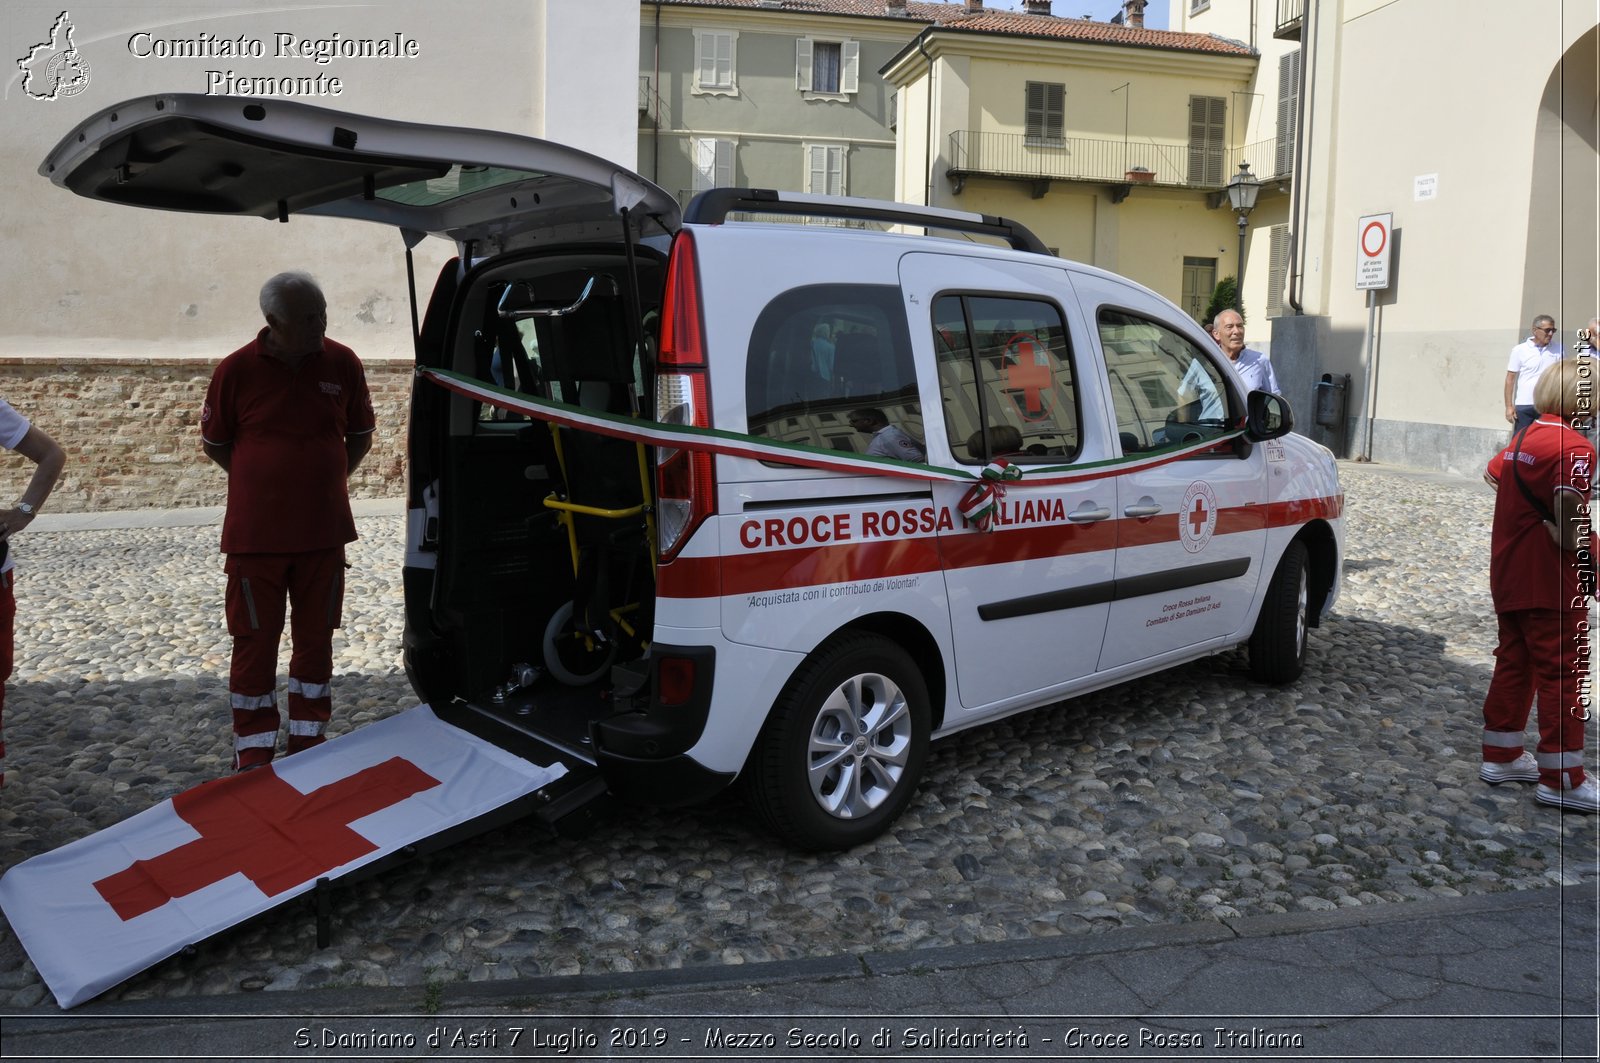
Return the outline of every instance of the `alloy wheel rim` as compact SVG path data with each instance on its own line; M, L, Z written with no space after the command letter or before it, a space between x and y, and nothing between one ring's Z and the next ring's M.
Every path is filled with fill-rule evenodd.
M905 694L894 681L879 673L863 673L845 680L824 699L812 726L808 747L807 777L813 797L826 813L839 819L855 820L881 807L897 789L905 775L912 737L912 721Z

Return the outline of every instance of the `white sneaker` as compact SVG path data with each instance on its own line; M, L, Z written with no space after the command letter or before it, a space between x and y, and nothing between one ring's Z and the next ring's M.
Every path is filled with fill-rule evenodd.
M1587 777L1581 785L1568 789L1557 789L1542 784L1536 787L1535 798L1537 802L1570 810L1593 813L1600 813L1600 790L1593 777Z
M1500 763L1484 761L1481 765L1479 775L1482 780L1492 785L1511 781L1530 782L1537 782L1539 778L1539 771L1536 758L1525 750L1515 761Z

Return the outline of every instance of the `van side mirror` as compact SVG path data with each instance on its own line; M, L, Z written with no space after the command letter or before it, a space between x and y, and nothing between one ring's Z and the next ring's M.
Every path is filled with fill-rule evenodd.
M1246 438L1254 443L1278 438L1291 432L1293 428L1293 417L1289 403L1282 396L1259 390L1250 392L1247 399Z

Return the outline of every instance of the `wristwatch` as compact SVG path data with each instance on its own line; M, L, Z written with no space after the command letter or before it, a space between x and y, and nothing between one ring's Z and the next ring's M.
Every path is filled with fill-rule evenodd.
M30 517L34 515L36 511L34 506L24 501L20 501L13 507L18 511Z

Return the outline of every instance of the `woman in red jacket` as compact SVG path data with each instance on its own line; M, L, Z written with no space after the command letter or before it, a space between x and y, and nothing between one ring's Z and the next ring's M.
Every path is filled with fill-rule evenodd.
M1600 811L1600 790L1583 768L1584 725L1590 714L1588 602L1595 591L1594 545L1589 506L1596 451L1589 439L1572 425L1588 423L1594 412L1600 363L1582 357L1565 359L1546 370L1535 386L1534 401L1540 416L1489 462L1485 479L1498 490L1492 529L1490 584L1500 629L1495 669L1484 705L1481 779L1492 784L1513 781L1538 782L1534 799L1544 804L1591 813ZM1525 752L1523 733L1536 695L1538 703L1539 739L1535 756Z

